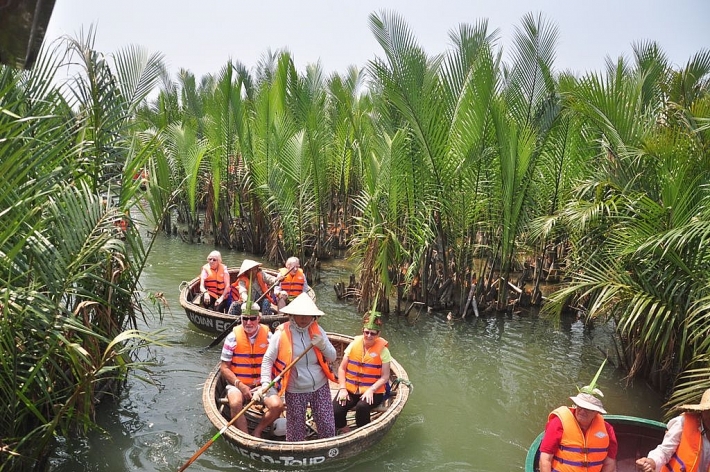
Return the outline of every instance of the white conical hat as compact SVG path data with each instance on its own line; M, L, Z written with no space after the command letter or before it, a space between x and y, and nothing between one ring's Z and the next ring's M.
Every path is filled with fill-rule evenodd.
M255 267L259 267L262 264L249 259L245 259L242 263L240 267L240 270L237 276L239 277L251 269Z
M324 314L315 304L308 293L301 293L285 307L279 312L290 315L317 316L323 316Z

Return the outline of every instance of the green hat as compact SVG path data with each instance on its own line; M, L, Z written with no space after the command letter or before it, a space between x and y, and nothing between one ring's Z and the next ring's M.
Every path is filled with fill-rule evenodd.
M576 405L585 409L598 412L603 414L607 413L603 406L602 401L598 397L602 397L604 396L601 390L596 387L597 381L606 362L606 358L602 363L590 384L578 389L578 395L569 397Z
M379 331L382 329L382 315L380 312L373 310L365 313L364 318L363 316L364 329L374 330Z

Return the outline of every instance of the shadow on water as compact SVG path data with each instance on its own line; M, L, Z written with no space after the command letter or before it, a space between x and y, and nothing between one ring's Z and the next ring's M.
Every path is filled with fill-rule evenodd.
M423 314L407 317L388 316L382 334L389 342L393 356L404 366L415 388L394 427L381 442L355 459L317 470L454 471L485 471L494 472L522 470L527 449L544 426L548 413L561 404L570 404L568 397L590 382L611 344L611 330L608 326L585 327L579 320L565 319L558 327L535 315L447 320L443 314ZM92 433L87 439L63 441L52 460L52 472L101 471L175 471L217 432L204 413L201 402L201 386L219 358L219 347L201 354L197 352L214 338L190 325L177 300L180 282L195 277L211 247L186 245L175 239L159 239L142 279L146 292L164 292L171 308L160 327L169 346L151 348L157 365L151 368L154 386L132 377L117 402L101 404L96 417L105 434ZM598 382L605 394L604 405L610 413L661 419L660 399L643 384L627 386L622 373L607 365ZM341 260L323 264L322 283L315 287L319 307L327 314L321 321L326 330L354 335L361 329L360 316L352 305L337 300L332 285L348 279L351 265ZM219 439L187 470L202 471L244 470L251 471L270 470L268 466L240 458L223 439ZM246 254L233 252L222 252L228 267L239 266Z

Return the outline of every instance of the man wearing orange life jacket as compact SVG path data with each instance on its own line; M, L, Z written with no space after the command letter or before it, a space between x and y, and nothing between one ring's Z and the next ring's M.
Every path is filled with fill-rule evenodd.
M208 254L207 263L202 268L200 278L201 303L205 307L220 312L225 312L228 307L227 305L230 291L230 276L227 267L222 262L221 253L218 251L213 251Z
M385 387L389 379L391 357L386 340L380 337L381 327L381 314L374 309L364 315L363 335L355 337L345 350L338 372L339 388L338 394L333 401L336 428L345 434L350 431L346 420L347 412L355 407L356 426L360 427L370 423L371 410L381 404L384 398Z
M267 327L259 323L260 319L259 312L241 318L242 323L238 326L226 337L221 354L220 374L227 385L226 392L232 417L242 410L243 406L252 400L252 391L260 388L260 376L262 360L272 335ZM260 438L264 429L273 423L285 409L280 397L276 396L263 399L267 410L259 424L254 428L253 436ZM235 421L237 428L248 434L247 417L243 415Z
M272 338L263 359L261 370L262 389L268 386L273 378L280 374L291 361L306 351L304 356L289 370L285 372L278 388L285 393L285 402L288 406L286 422L286 441L303 441L306 437L306 409L310 405L317 428L319 438L327 438L335 435L335 429L329 384L329 380L335 380L328 364L336 359L336 350L327 337L325 330L315 320L325 314L317 307L308 294L302 293L281 311L290 316L289 322L279 326ZM273 388L267 392L266 396L280 394ZM307 351L312 344L314 349Z
M259 299L262 295L267 294L260 302L259 309L262 315L271 315L272 311L271 304L272 300L268 295L269 288L277 283L277 278L266 273L260 269L261 263L246 258L242 263L237 278L230 288L231 292L232 303L229 309L228 314L235 316L241 316L244 304L247 300L250 292L252 302Z
M615 472L618 445L613 427L600 416L606 413L600 400L590 393L580 393L570 398L576 406L572 407L563 406L553 411L549 416L540 448L539 472Z
M686 411L668 422L667 431L661 444L648 454L648 456L637 460L638 470L645 472L658 472L662 470L672 472L710 472L710 388L703 393L700 404L690 404L682 405L678 408Z
M282 279L279 285L273 290L277 298L277 304L280 311L288 302L292 300L301 293L307 293L309 289L305 274L300 267L300 260L296 257L289 257L285 264L285 268L280 269L280 278Z

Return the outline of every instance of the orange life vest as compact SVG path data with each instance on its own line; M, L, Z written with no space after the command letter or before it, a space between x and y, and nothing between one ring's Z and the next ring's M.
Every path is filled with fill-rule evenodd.
M125 233L128 229L128 221L126 217L122 217L115 222L115 226Z
M243 274L233 283L231 285L231 296L233 301L237 301L241 299L239 292L239 282L243 281L248 292L251 288L248 274ZM266 293L269 287L265 282L261 270L257 271L256 280L258 284L261 289L262 294Z
M293 297L297 296L302 293L305 285L306 279L304 272L301 268L297 269L295 274L289 271L285 268L281 269L282 274L283 273L288 271L280 285L282 290L288 293L289 297Z
M268 346L268 329L265 325L260 325L253 345L241 324L233 329L237 343L231 361L230 370L235 373L236 377L243 383L251 387L260 384L260 375L263 356Z
M282 331L280 335L279 346L277 358L273 363L272 372L273 379L277 377L293 359L293 350L292 339L290 329L290 321L278 326L277 329ZM334 375L320 350L313 346L313 350L322 369L328 379L335 382L336 380ZM285 373L280 382L276 382L276 387L279 391L280 395L283 395L288 384L289 375L291 370ZM310 339L321 333L318 324L314 321L309 328L309 335Z
M225 285L224 280L224 265L220 263L216 271L212 270L208 263L202 268L207 272L207 276L204 281L204 286L212 298L219 298L224 292Z
M571 409L563 405L549 414L548 421L557 415L560 419L563 427L563 433L558 450L553 457L552 470L559 472L598 472L602 469L603 463L607 456L609 444L609 438L602 414L597 414L585 434L583 433L577 422Z
M700 431L700 417L696 414L688 413L684 413L684 420L682 433L680 442L676 451L663 469L675 472L698 472L698 460L701 456L702 450L702 435Z
M350 392L356 394L360 394L376 382L382 376L382 363L381 354L383 349L388 345L387 341L382 338L376 338L374 346L367 350L364 349L363 335L355 336L348 358L346 369L346 389ZM385 385L381 385L375 393L385 393Z

